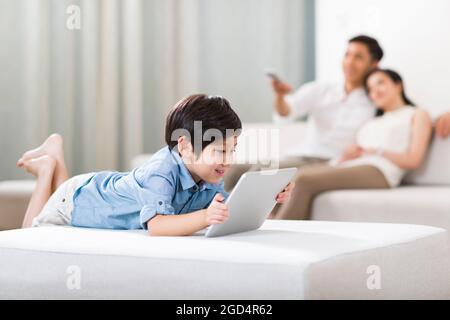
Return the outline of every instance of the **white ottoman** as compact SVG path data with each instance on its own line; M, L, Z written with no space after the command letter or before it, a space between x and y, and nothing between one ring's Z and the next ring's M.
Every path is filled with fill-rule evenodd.
M45 227L0 232L0 299L81 299L251 299L450 299L450 251L448 235L445 230L428 226L306 221L267 221L261 230L219 238L206 238L201 235L186 237L148 237L145 231L118 231L60 227Z

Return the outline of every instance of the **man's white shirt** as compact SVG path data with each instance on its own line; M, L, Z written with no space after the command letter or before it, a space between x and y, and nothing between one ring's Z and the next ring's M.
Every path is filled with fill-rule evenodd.
M291 110L290 114L286 117L281 116L275 112L273 117L275 123L281 124L289 123L302 116L308 116L306 136L301 139L305 141L300 150L293 150L291 155L323 158L330 159L340 156L346 147L355 142L356 132L363 124L374 117L375 113L375 108L363 88L356 89L347 94L343 84L329 84L317 82L311 82L301 87L295 92L285 97L286 103L290 106Z

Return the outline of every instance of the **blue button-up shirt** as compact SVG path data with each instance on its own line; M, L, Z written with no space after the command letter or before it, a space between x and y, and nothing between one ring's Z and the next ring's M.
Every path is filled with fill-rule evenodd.
M84 227L114 229L147 229L147 222L157 214L170 215L188 213L207 208L216 194L221 193L225 198L229 195L223 190L223 181L218 184L201 183L197 185L177 152L171 150L167 146L155 153L146 163L130 172L124 173L107 171L96 173L75 190L73 198L73 208L71 225L79 227Z

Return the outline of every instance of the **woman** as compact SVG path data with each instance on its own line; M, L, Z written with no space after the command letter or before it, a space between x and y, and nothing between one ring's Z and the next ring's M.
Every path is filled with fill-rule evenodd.
M397 72L385 69L376 69L367 76L365 84L368 95L377 107L377 117L369 121L358 131L355 144L349 145L340 157L331 161L326 165L311 166L300 169L295 181L295 186L291 194L291 198L287 203L277 206L272 213L272 218L293 220L308 219L310 215L312 201L316 195L326 191L342 189L384 189L397 187L401 182L407 171L417 169L422 163L428 150L432 129L432 125L429 115L422 109L416 108L406 95L402 79Z

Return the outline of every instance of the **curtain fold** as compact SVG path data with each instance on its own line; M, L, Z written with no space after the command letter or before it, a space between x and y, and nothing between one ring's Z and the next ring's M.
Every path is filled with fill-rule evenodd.
M272 66L288 81L295 86L312 79L305 76L305 72L314 61L305 61L306 54L315 49L304 46L304 29L314 24L314 17L306 15L305 5L314 0L54 0L0 0L0 39L7 45L0 55L0 66L5 72L0 75L0 141L3 154L0 160L0 180L30 177L15 167L15 161L25 150L37 146L52 132L60 132L65 140L65 153L71 174L102 170L127 170L131 159L138 154L153 152L164 145L164 121L170 107L184 95L200 92L223 95L229 98L244 121L271 121L272 105L271 91L263 69ZM80 6L81 29L69 30L66 25L68 17L67 8L72 5Z

